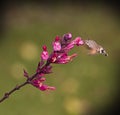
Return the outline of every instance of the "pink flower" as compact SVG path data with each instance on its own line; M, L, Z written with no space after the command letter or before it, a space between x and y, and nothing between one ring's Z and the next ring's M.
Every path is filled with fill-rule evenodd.
M45 81L45 78L40 78L42 79L36 79L32 81L32 85L41 90L41 91L50 90L55 90L55 87L49 86L42 83Z
M59 36L56 36L55 41L53 43L53 50L56 51L60 51L61 49L60 39Z
M77 54L73 54L70 56L69 57L66 53L62 53L64 54L61 54L56 57L56 61L53 63L61 64L65 64L71 61L72 61L73 58L77 56Z
M70 40L72 38L72 34L70 33L68 33L63 36L64 40Z
M44 85L42 85L38 88L43 91L48 90L55 90L55 87L50 86L46 85L42 84Z
M49 86L45 85L40 85L38 88L43 91L47 90L47 87Z
M77 37L77 38L65 44L67 45L64 45L64 48L62 50L66 52L67 52L72 49L75 45L80 46L78 45L83 45L84 44L83 40L79 37ZM69 40L69 39L68 38L68 40Z
M83 45L84 44L83 39L82 41L81 37L76 37L74 41L73 39L74 44L78 45L76 46Z
M75 43L73 41L71 42L67 45L65 45L67 46L63 48L64 51L68 51L72 49L74 47Z
M41 59L43 60L47 60L49 56L47 49L47 47L45 46L43 46L43 51L41 55Z

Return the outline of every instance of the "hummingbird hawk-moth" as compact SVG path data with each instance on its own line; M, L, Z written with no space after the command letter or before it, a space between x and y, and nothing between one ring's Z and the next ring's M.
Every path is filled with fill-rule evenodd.
M98 44L93 40L84 40L84 43L90 51L89 54L93 55L96 54L102 54L106 56L108 56L107 52L106 52L102 46Z

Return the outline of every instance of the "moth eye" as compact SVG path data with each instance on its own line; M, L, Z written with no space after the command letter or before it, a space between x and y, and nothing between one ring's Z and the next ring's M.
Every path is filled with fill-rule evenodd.
M104 49L102 48L100 48L100 53L104 53Z
M101 49L101 53L104 53L106 51L102 50Z

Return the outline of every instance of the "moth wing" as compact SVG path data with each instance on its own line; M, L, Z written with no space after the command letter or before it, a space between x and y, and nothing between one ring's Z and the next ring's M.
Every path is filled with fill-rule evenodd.
M99 45L93 40L85 40L85 45L86 45L88 49L98 49Z

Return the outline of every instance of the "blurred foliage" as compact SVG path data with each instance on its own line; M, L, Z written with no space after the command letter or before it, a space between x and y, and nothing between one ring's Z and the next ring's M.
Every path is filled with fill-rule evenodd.
M40 59L41 47L45 44L48 46L49 52L52 50L51 44L56 35L60 35L61 36L65 33L70 32L73 34L73 38L79 36L80 36L84 39L92 39L96 41L102 45L108 52L109 56L105 57L101 55L92 56L88 56L86 52L85 48L80 47L76 47L72 52L78 52L78 57L68 64L64 65L53 65L53 73L47 76L47 83L50 85L56 86L56 91L52 92L42 92L35 88L29 85L16 92L7 100L0 105L0 115L24 115L22 114L30 115L36 114L53 115L85 115L89 114L93 111L102 111L106 107L113 102L114 99L118 92L118 86L117 82L118 78L118 63L120 55L119 53L120 49L119 43L120 41L120 29L118 17L112 9L112 8L103 4L85 5L76 4L78 5L62 4L53 5L29 4L24 5L15 5L8 7L5 14L4 24L5 28L3 35L0 42L0 77L1 75L0 84L0 98L7 91L14 87L17 84L21 83L26 80L23 76L23 70L25 67L31 76L34 72Z

